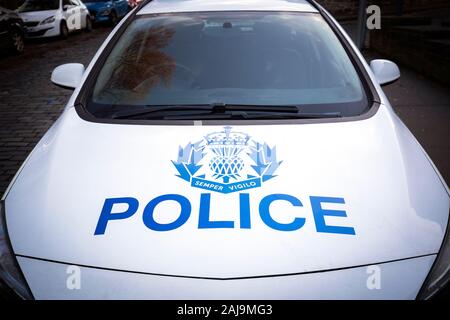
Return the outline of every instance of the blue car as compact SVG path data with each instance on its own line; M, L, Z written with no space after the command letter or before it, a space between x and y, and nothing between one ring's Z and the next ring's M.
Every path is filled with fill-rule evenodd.
M90 13L93 18L94 22L109 22L114 25L119 21L119 19L126 15L129 10L128 0L89 0L84 2Z

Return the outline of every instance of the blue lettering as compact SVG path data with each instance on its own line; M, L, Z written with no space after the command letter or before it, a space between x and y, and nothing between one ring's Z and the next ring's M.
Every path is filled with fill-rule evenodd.
M186 197L176 194L166 194L153 199L144 207L142 219L146 227L155 231L168 231L176 229L185 224L190 217L192 209L190 201ZM356 235L354 227L330 225L326 223L326 216L337 217L347 217L346 211L342 210L331 210L322 208L322 203L337 204L345 204L345 200L341 198L310 196L310 202L317 232L322 233L326 233L352 235ZM127 219L134 215L138 210L139 204L138 199L131 197L125 197L121 198L111 198L105 199L94 233L94 235L101 235L105 234L107 226L110 220L122 220ZM259 204L259 213L262 221L270 228L281 231L294 231L300 229L304 226L306 219L302 217L292 217L293 222L283 223L275 220L271 214L270 207L273 202L278 201L283 201L287 202L294 207L303 207L302 202L296 197L286 194L271 194L263 198ZM211 221L211 193L203 193L200 197L198 229L231 229L235 227L235 221ZM180 211L179 215L173 222L167 223L159 223L154 220L155 208L164 201L176 201L180 206ZM239 225L240 229L251 229L251 212L250 195L247 193L239 193ZM127 208L117 212L121 209L114 209L114 205L127 205ZM210 186L201 181L195 183L197 183L209 188L215 186ZM238 189L240 188L237 184L232 187ZM248 182L249 187L252 182Z
M146 226L150 229L156 231L168 231L176 229L181 226L187 221L190 216L191 210L191 205L188 199L183 196L175 194L167 194L155 198L148 203L144 210L143 215L143 221ZM153 216L155 207L163 201L175 201L179 203L181 208L180 214L178 218L173 222L166 224L160 224L155 221Z
M198 228L200 229L215 228L234 228L234 222L232 221L211 221L209 220L210 214L210 200L211 194L207 193L208 194L201 194L200 202L199 221Z
M106 227L109 220L117 220L126 219L130 217L137 211L139 203L137 199L129 197L124 198L109 198L105 200L98 222L95 230L94 235L100 235L105 233ZM127 204L128 208L125 212L119 213L112 213L112 209L115 204Z
M259 207L259 212L262 219L266 225L276 230L285 231L294 231L300 229L305 223L305 218L295 218L293 222L288 224L285 224L277 222L271 217L269 208L271 203L275 201L282 200L286 201L290 203L296 207L302 207L300 200L292 196L285 194L273 194L267 196L261 200Z
M325 216L343 217L347 217L346 212L338 210L326 210L322 209L321 204L324 203L332 203L345 204L344 198L319 197L311 196L310 199L315 221L316 227L317 232L326 233L333 233L342 234L355 235L355 231L353 227L333 226L327 225L325 221Z
M251 228L250 215L250 201L249 194L245 193L241 193L239 196L240 202L240 228L243 229L249 229Z

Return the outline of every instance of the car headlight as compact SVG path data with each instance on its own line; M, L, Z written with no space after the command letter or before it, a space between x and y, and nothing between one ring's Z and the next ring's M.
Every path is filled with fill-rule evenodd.
M4 202L0 200L0 278L23 299L34 299L30 291L15 257L10 244L6 227L5 213L5 209Z
M450 230L450 222L449 220L447 227L446 235L445 236L438 255L431 270L428 275L416 299L429 299L432 297L449 283L450 279Z
M47 24L55 22L55 17L53 16L51 16L43 20L40 24Z

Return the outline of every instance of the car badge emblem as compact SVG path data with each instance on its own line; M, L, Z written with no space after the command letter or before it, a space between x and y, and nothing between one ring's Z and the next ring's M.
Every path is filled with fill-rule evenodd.
M192 187L200 188L225 194L260 187L265 182L275 177L275 172L283 161L277 161L276 146L270 148L267 143L262 143L252 139L248 134L231 130L234 128L227 126L223 131L211 133L203 137L200 141L188 143L184 148L180 146L177 161L172 161L179 174L178 177L190 183Z

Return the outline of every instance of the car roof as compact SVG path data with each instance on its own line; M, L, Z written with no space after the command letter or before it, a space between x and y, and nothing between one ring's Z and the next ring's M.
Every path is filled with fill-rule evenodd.
M318 13L317 9L312 6L307 0L225 0L221 1L213 0L153 0L142 8L137 14L140 15L146 14L165 13L188 12L222 11L286 11L301 12Z

